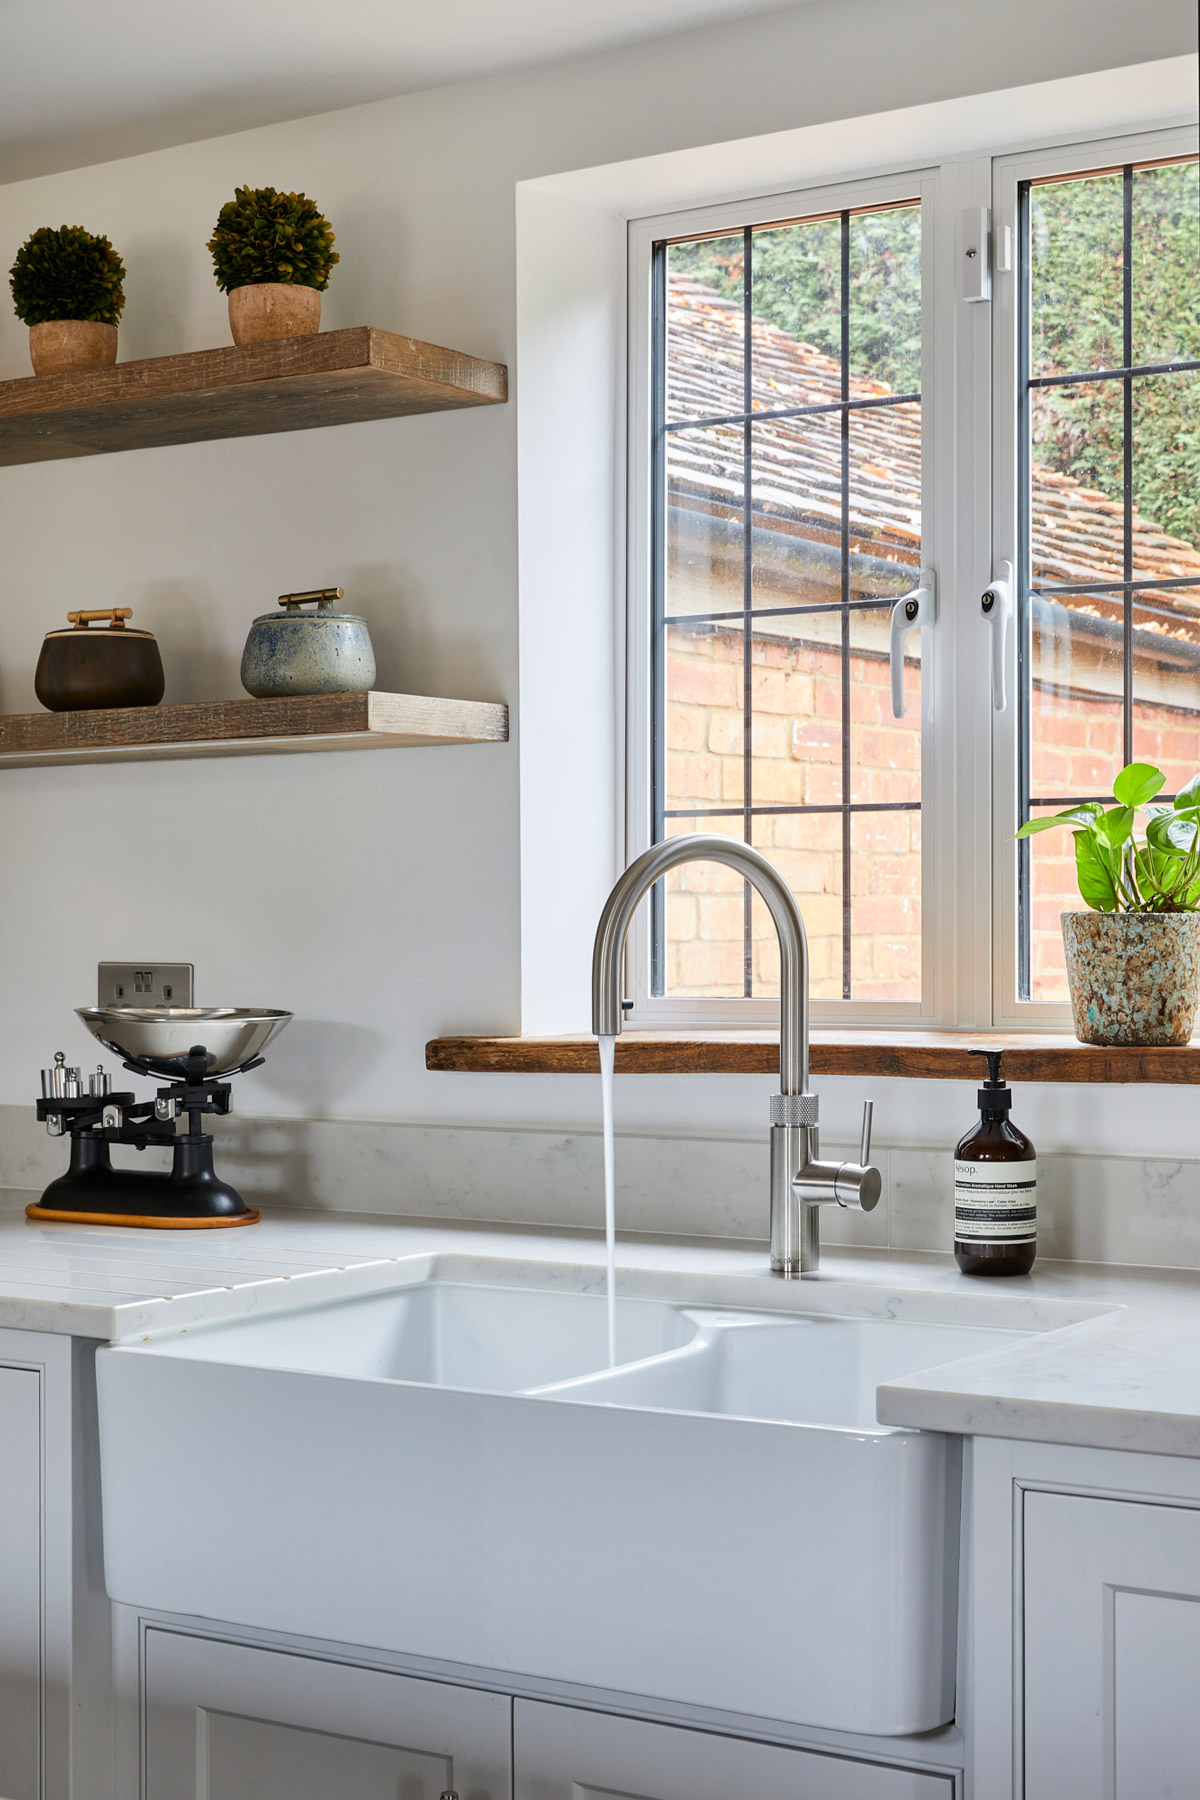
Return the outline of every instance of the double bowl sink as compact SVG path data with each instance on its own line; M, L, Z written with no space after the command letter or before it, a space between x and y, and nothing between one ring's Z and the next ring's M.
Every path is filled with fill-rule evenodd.
M412 1656L429 1665L501 1672L512 1680L641 1696L735 1714L884 1735L928 1731L953 1717L960 1452L956 1439L876 1424L878 1384L1016 1341L1019 1331L863 1316L767 1312L622 1297L616 1304L616 1365L608 1366L606 1305L586 1270L543 1273L544 1287L507 1285L505 1268L471 1261L469 1281L433 1278L365 1297L103 1348L97 1353L107 1589L120 1602Z

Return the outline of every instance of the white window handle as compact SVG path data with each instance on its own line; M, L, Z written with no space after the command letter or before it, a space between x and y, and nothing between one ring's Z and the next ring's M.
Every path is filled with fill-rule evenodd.
M1002 561L998 566L999 572L981 596L981 611L991 630L992 701L995 712L1003 712L1006 707L1005 677L1007 646L1007 627L1013 611L1013 589L1014 567L1012 561Z
M937 614L937 584L935 570L928 568L921 571L918 586L896 601L891 612L890 635L890 664L893 714L897 719L905 715L903 684L905 640L910 632L935 622Z

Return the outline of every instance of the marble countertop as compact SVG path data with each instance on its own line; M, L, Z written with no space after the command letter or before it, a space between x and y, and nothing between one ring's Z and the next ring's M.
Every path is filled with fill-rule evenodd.
M623 1236L618 1247L619 1288L630 1295L777 1311L840 1313L886 1319L999 1326L1021 1333L1010 1345L879 1387L879 1422L960 1433L1200 1457L1200 1273L1043 1262L1027 1277L988 1281L961 1276L950 1256L838 1248L826 1252L817 1278L784 1284L767 1271L764 1248L739 1241ZM379 1215L272 1209L259 1225L244 1231L169 1232L31 1222L23 1214L25 1196L0 1192L0 1325L108 1340L127 1339L359 1295L432 1275L470 1279L478 1264L502 1258L513 1281L594 1291L603 1284L604 1248L600 1238L567 1231L396 1219Z

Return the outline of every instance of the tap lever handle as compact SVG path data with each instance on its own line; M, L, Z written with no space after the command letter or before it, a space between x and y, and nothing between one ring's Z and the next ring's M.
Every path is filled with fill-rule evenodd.
M872 1100L866 1100L863 1107L863 1117L860 1152L860 1166L869 1166L873 1115L873 1104Z

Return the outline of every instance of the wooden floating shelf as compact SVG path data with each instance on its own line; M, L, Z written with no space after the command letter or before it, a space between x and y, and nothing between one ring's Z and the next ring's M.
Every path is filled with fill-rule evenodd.
M1179 1047L1145 1048L1085 1046L1072 1037L1030 1033L960 1032L862 1033L813 1031L809 1056L813 1074L981 1081L981 1060L968 1054L971 1048L1004 1049L1006 1075L1016 1082L1200 1085L1200 1039ZM714 1073L778 1075L779 1051L777 1032L652 1033L630 1030L616 1038L616 1071L647 1074ZM600 1070L595 1037L448 1037L433 1040L426 1045L426 1067L436 1071L596 1074Z
M463 744L508 741L508 710L503 704L374 692L369 693L191 703L165 706L0 716L0 768L44 765Z
M298 430L505 402L508 370L503 366L383 330L364 326L239 347L229 347L124 363L108 368L0 382L0 466L102 454L149 447Z

